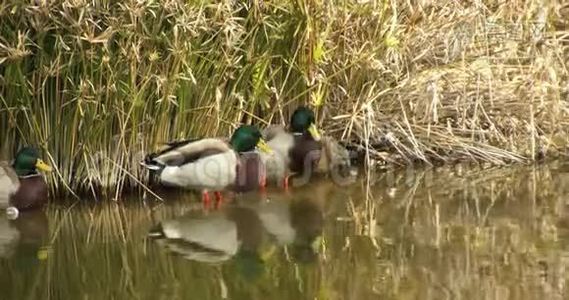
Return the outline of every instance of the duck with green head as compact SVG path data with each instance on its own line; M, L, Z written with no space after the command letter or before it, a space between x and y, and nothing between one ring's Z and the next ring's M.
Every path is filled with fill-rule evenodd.
M40 157L37 149L30 147L25 147L19 151L16 155L13 163L0 162L0 204L4 206L8 206L8 212L17 216L18 210L22 210L38 208L47 203L48 196L47 185L43 177L37 170L47 172L51 171L51 167L44 162Z
M247 192L264 186L264 168L256 148L263 152L270 153L271 149L266 143L257 127L249 125L241 125L233 134L229 141L222 138L207 138L170 143L167 148L157 153L148 155L142 163L148 169L156 172L163 185L198 190L202 191L202 199L205 205L209 206L209 191L214 191L218 204L221 200L221 191L228 189L238 192Z
M282 181L285 188L288 188L289 177L296 174L309 175L314 169L320 159L320 154L322 146L320 142L321 137L316 125L314 112L307 107L301 106L294 111L290 119L290 124L288 129L282 126L271 126L265 130L264 136L268 144L274 151L273 155L263 154L263 160L266 164L267 174L267 180L272 181Z
M353 177L353 170L349 158L349 152L330 136L321 136L315 122L314 112L308 108L301 106L295 110L290 119L290 124L288 130L283 126L273 125L264 130L264 136L268 144L275 152L271 155L263 154L262 158L266 166L267 180L274 182L281 182L287 189L290 176L301 176L301 181L308 182L314 174L327 174L342 180Z

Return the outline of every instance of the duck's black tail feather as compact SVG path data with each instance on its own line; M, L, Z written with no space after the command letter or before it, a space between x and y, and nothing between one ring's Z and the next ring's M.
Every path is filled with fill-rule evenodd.
M164 147L156 153L149 154L143 159L145 160L140 161L140 165L152 171L161 171L165 168L167 163L159 162L156 158L166 153L174 150L201 139L203 138L189 138L191 139L180 140L163 143Z
M153 153L148 155L143 159L145 160L140 161L140 165L152 171L160 171L164 169L165 165L155 160L156 154Z
M150 170L158 171L162 170L165 166L164 164L157 161L155 158L163 154L171 151L195 141L199 140L201 138L191 138L191 139L172 141L164 143L165 147L158 152L147 155L144 160L140 162L141 165Z

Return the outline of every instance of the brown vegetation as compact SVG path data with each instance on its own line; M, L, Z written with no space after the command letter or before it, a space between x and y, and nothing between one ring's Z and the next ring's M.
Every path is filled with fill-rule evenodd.
M568 140L568 108L569 6L561 0L495 2L349 0L345 1L85 1L81 0L35 1L10 0L0 3L0 114L1 156L6 158L20 144L39 144L56 171L50 181L55 191L99 190L113 193L146 180L146 173L136 164L142 155L167 140L208 135L228 135L238 123L281 123L298 103L312 104L326 133L361 146L383 146L370 152L373 157L393 162L476 160L500 164L563 154Z

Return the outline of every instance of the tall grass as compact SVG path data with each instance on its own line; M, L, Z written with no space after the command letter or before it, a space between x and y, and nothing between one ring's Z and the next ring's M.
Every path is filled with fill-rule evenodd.
M388 144L388 150L371 148L373 157L399 162L474 159L500 164L513 161L522 162L537 157L562 153L567 143L567 72L569 7L562 1L473 2L468 4L451 1L245 1L68 1L31 1L11 0L0 3L0 116L1 156L7 158L21 144L39 144L55 168L50 182L54 191L99 191L112 195L146 180L146 173L136 165L141 156L166 140L207 135L228 135L238 123L282 123L299 102L314 106L322 126L328 134L367 147Z

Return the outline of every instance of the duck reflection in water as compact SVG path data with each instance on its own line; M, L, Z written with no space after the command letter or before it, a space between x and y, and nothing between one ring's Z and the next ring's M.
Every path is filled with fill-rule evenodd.
M244 275L254 277L261 273L263 269L264 259L273 253L272 247L266 247L262 224L255 211L247 207L231 205L220 210L205 214L201 212L193 212L180 217L163 221L150 231L149 237L154 238L156 242L173 253L181 256L186 259L208 263L218 263L227 261L233 258Z
M302 263L314 262L317 257L319 245L324 223L323 211L321 206L322 202L314 198L300 197L289 199L285 197L274 196L273 198L267 201L262 201L253 206L253 208L261 220L264 230L278 246L283 246L287 248L295 261Z
M192 212L176 218L165 220L150 230L149 237L153 238L159 244L173 253L190 260L209 263L217 263L229 261L236 266L237 270L245 277L256 277L262 274L266 260L273 256L277 248L286 247L294 260L303 263L314 262L318 256L317 252L324 221L322 211L321 201L315 201L304 197L294 198L278 195L265 199L255 196L244 198L219 210L205 214L201 212Z
M33 293L33 285L42 275L41 269L42 261L48 259L48 253L47 248L43 246L44 242L48 241L49 232L48 223L48 219L44 211L38 210L21 212L18 218L14 220L8 220L2 216L0 219L0 270L0 286L9 288L3 290L1 294L7 296L7 299L27 299L26 295Z
M9 220L0 216L0 258L10 258L20 256L26 258L36 258L42 260L45 258L44 247L43 249L42 244L47 237L49 232L48 227L48 221L47 217L43 211L27 211L21 214L16 220Z
M235 206L228 206L223 209L206 214L199 212L192 212L180 217L163 221L150 231L149 236L155 239L160 244L172 252L180 255L187 259L210 263L223 262L234 256L240 251L255 251L263 241L263 234L258 216L250 208Z

